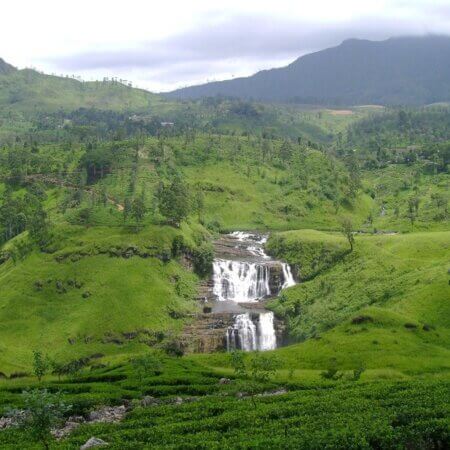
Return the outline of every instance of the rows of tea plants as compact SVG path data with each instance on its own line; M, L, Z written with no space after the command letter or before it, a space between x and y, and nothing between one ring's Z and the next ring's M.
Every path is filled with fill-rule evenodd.
M246 380L231 377L230 383L219 384L220 375L186 359L168 358L164 363L164 369L159 373L139 378L131 366L120 366L93 371L73 379L43 382L39 386L55 392L61 391L67 403L72 405L71 414L85 414L101 405L118 405L127 402L134 407L122 422L113 424L95 424L83 425L67 438L52 444L51 449L77 449L93 436L103 439L114 449L168 448L175 449L253 448L356 449L372 448L383 449L446 449L450 442L450 424L449 413L450 383L440 380L428 380L361 382L338 381L315 384L298 382L281 385L275 381L264 382L252 388L253 397L245 394ZM2 415L10 407L21 408L21 390L39 384L24 380L1 384L0 389L0 411ZM0 430L0 449L40 448L25 431L18 429ZM161 400L159 405L142 407L139 400L148 394ZM273 395L273 391L285 387L288 392ZM177 402L169 401L180 396Z

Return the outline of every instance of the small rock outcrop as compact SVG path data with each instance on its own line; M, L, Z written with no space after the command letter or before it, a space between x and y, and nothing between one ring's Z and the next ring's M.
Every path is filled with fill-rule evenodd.
M127 411L125 404L120 406L116 406L112 407L108 406L98 410L90 412L88 417L88 421L92 423L108 423L117 422L123 419Z
M80 450L86 450L91 448L105 446L109 444L105 441L101 439L95 437L91 437L85 444L80 447Z

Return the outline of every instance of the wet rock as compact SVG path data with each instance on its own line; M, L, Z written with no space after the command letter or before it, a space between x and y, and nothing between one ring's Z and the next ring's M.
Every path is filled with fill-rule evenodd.
M232 383L230 382L232 381L228 378L220 378L219 383L219 384L224 385Z
M108 443L101 439L95 437L91 437L85 444L80 447L80 450L85 450L96 447L104 446L108 445Z

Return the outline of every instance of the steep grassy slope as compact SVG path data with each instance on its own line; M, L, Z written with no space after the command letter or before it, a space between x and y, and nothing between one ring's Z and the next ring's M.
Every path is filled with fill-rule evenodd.
M100 352L110 355L142 351L146 348L146 343L153 344L173 332L179 331L186 313L196 310L195 298L197 277L170 257L172 241L175 235L182 234L188 244L196 234L203 232L199 229L185 227L180 231L166 227L147 227L139 235L115 228L96 228L86 229L65 225L59 236L58 249L54 254L33 253L14 263L10 260L0 266L0 287L2 294L0 300L0 370L7 373L29 368L31 363L31 349L44 349L53 357L66 362L78 357Z
M304 368L324 367L331 358L336 358L346 369L353 365L362 364L370 368L395 368L409 373L446 370L450 369L450 352L449 291L447 267L450 253L450 232L418 233L402 235L357 236L354 253L343 253L346 244L342 236L309 231L297 231L278 234L269 241L269 247L274 254L298 265L300 274L305 270L307 275L317 275L312 279L287 290L271 306L276 312L287 320L291 335L301 339L309 338L306 342L278 350L280 355Z

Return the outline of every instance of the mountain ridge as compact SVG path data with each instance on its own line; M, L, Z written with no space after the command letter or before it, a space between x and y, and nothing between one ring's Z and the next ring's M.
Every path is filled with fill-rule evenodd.
M261 71L251 76L215 82L179 89L166 94L169 98L190 99L208 96L226 96L272 102L305 103L328 105L380 104L385 105L421 105L450 99L450 37L443 35L429 35L417 37L409 36L392 38L382 41L374 41L359 39L347 39L337 46L301 56L287 66Z

